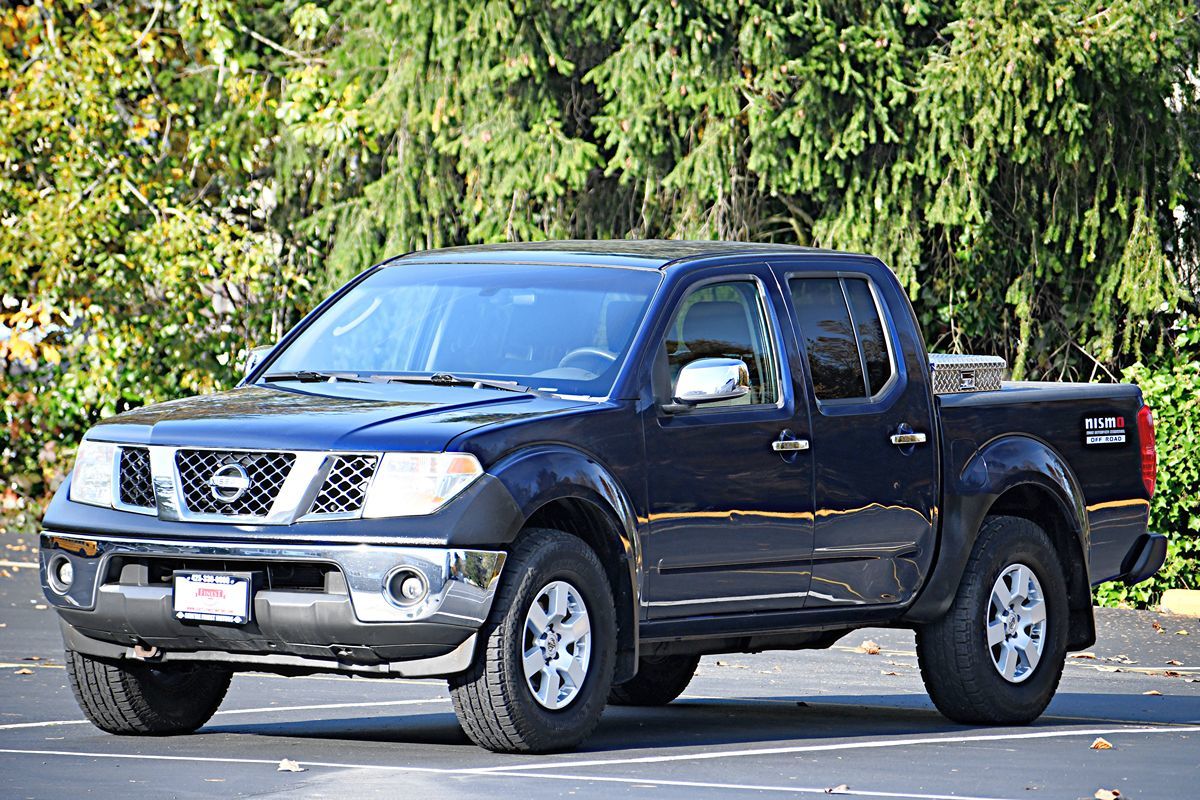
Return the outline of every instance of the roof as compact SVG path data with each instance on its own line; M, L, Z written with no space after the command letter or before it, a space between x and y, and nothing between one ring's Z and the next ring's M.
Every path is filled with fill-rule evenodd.
M469 258L472 262L505 263L580 264L650 269L660 269L676 262L723 255L816 254L835 251L781 244L722 241L649 239L645 240L572 240L474 245L413 252L392 261L419 262L458 262Z

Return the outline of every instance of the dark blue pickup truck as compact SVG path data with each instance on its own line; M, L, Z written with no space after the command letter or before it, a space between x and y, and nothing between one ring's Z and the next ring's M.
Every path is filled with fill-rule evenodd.
M332 295L268 352L258 351L237 389L138 409L103 421L87 433L72 473L45 514L40 557L44 591L61 619L72 687L93 723L118 734L169 734L197 729L216 711L236 670L448 679L462 728L489 750L540 752L574 747L591 732L606 704L667 704L685 689L702 654L827 647L856 627L884 625L915 628L922 676L936 705L953 720L975 723L1025 723L1040 715L1056 690L1067 652L1095 641L1090 586L1103 580L1144 581L1163 564L1166 540L1146 530L1156 466L1153 418L1136 386L1001 382L1000 359L928 355L912 309L893 273L871 256L782 246L711 242L615 241L469 247L411 254L372 268Z

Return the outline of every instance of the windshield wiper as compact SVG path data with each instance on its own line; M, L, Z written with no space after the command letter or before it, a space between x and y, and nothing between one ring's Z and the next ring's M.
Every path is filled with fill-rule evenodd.
M528 387L523 386L514 381L503 381L484 378L478 378L457 376L449 373L437 373L430 375L415 375L381 376L375 379L383 382L426 383L448 386L470 386L474 388L488 388L525 394L538 392Z
M298 371L274 373L263 376L261 380L265 382L284 381L313 382L341 382L368 383L369 381L361 377L356 373L324 372L309 370L296 370Z

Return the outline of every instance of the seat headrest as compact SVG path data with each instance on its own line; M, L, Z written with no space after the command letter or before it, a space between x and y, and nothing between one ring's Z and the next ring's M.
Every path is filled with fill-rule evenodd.
M685 345L692 351L712 348L712 343L708 347L696 346L703 342L718 343L729 346L721 348L724 353L747 353L753 350L751 333L746 313L741 304L731 301L703 301L690 306L684 318L682 332Z

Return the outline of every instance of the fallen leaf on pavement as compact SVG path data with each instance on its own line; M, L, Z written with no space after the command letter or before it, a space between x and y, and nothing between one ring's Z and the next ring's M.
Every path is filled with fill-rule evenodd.
M30 675L34 674L32 670L27 668L23 668L18 670L13 674L20 675Z
M307 771L298 762L290 759L284 758L278 763L277 771L284 772L300 772Z
M1105 739L1101 737L1097 737L1090 746L1090 749L1097 750L1106 750L1113 749L1113 745Z
M1175 678L1181 677L1181 673L1171 670L1167 670L1162 674L1166 677Z
M849 786L846 784L841 784L834 787L824 789L825 793L830 794L836 794L845 793L849 791Z
M878 655L881 651L880 645L872 640L866 640L857 648L857 652L864 653L870 655Z
M1095 668L1099 671L1106 672L1111 672L1115 673L1124 671L1119 668L1120 667L1113 666L1102 665Z
M1173 666L1182 666L1182 662L1176 659L1171 659L1164 662L1168 665Z
M1083 652L1070 655L1069 657L1073 659L1096 659L1096 655L1091 652Z
M885 676L897 676L900 674L894 671L881 671L881 674Z
M1149 691L1143 692L1143 695L1148 696L1162 696L1161 692L1157 690L1151 690Z
M1094 795L1095 800L1116 800L1121 797L1120 791L1115 789L1110 790L1108 789L1098 789Z
M1161 633L1163 632L1163 626L1157 621L1152 621L1152 627L1156 632Z
M1189 635L1189 632L1185 629L1180 629L1175 632L1176 635Z

